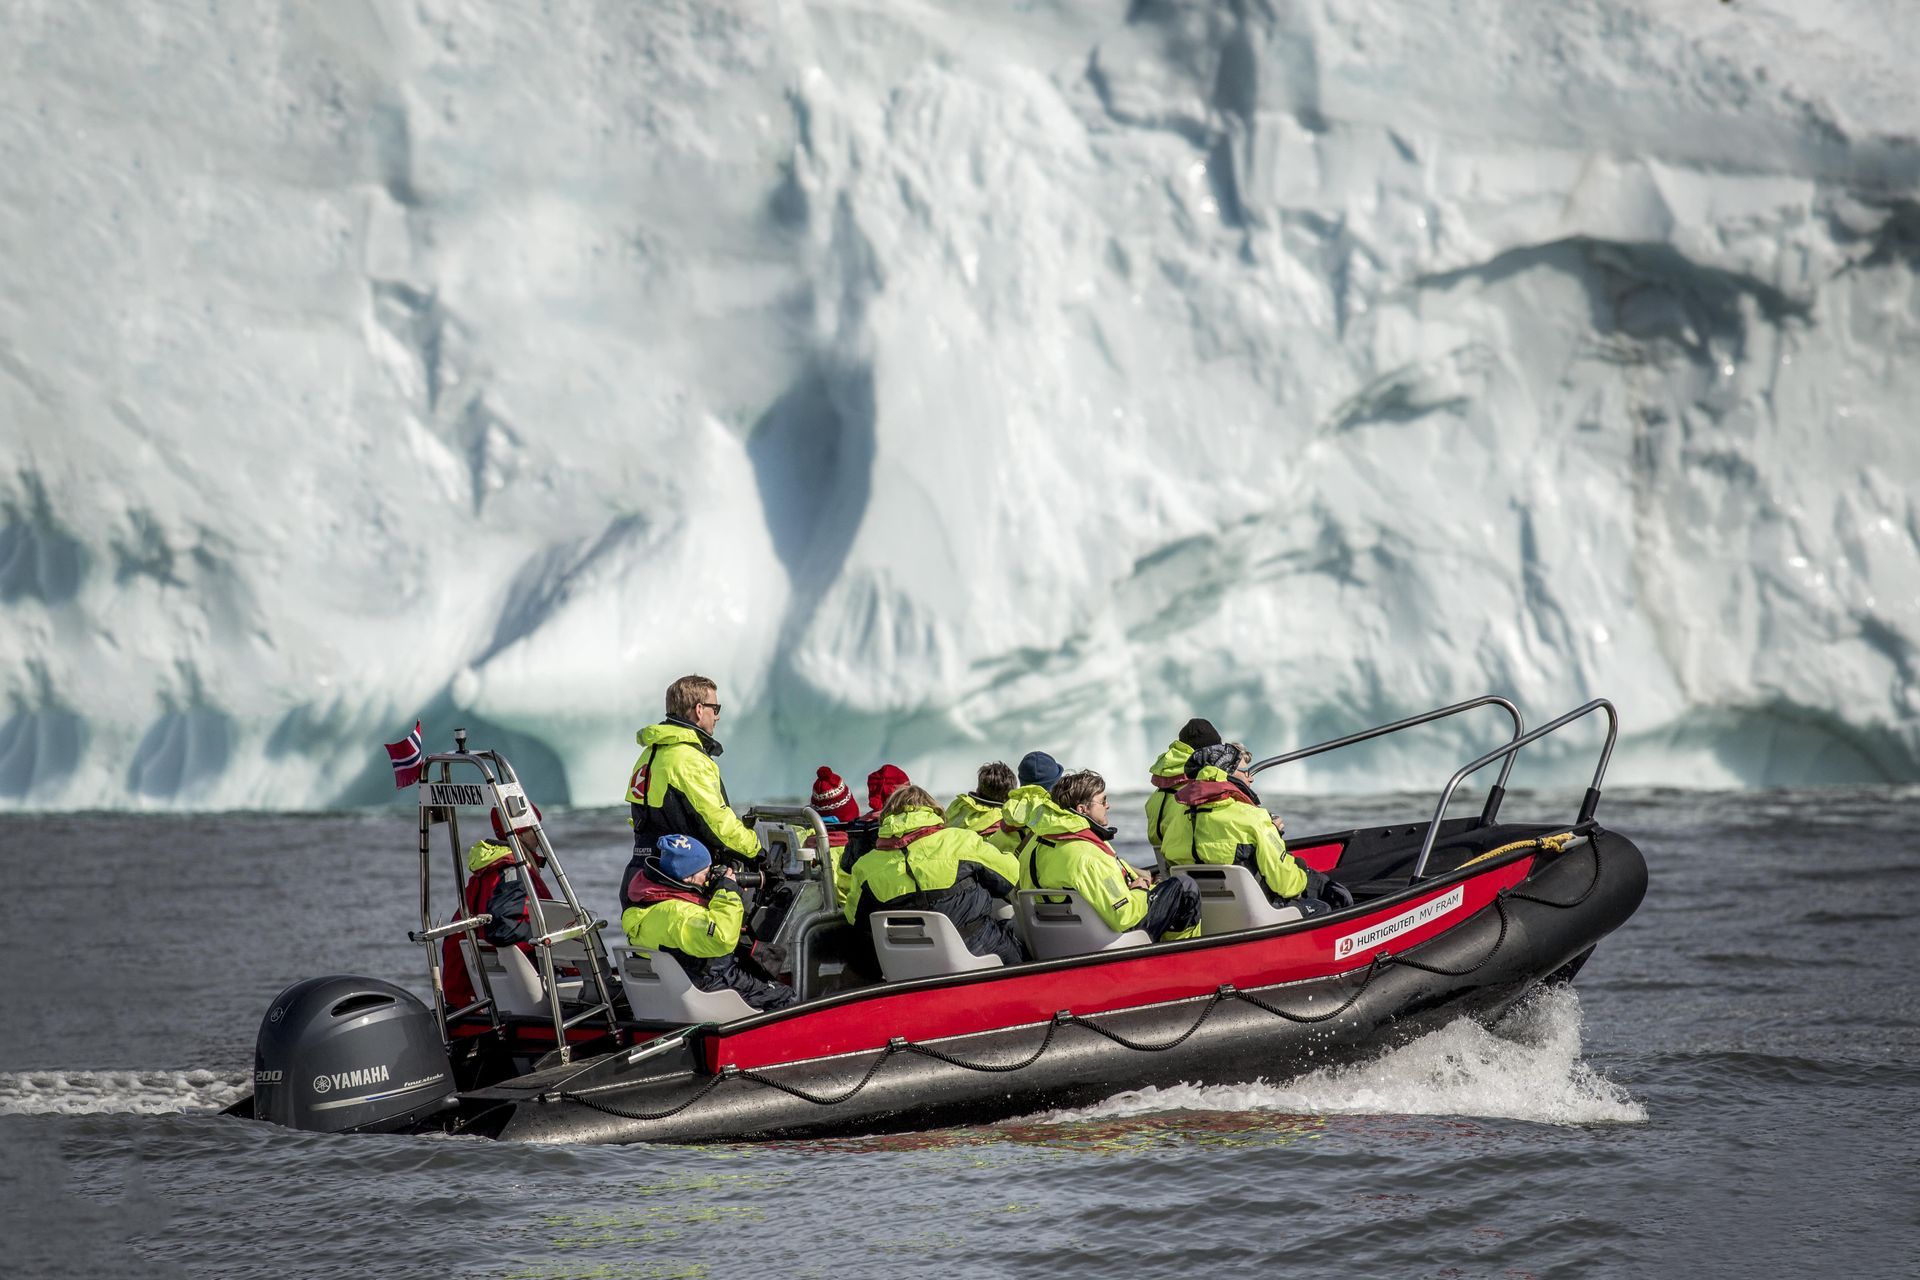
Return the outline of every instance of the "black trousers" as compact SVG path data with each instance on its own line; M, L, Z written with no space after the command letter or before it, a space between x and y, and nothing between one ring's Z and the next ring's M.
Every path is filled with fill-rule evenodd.
M971 931L962 931L963 939L969 951L976 956L996 955L1008 966L1024 963L1028 960L1025 948L1009 922L990 918L974 924Z
M795 1003L798 995L786 984L766 981L752 974L731 955L704 962L704 966L695 966L690 976L693 985L704 991L735 990L753 1008L765 1011L785 1008Z
M1199 923L1201 918L1201 893L1192 880L1184 876L1171 876L1150 887L1147 894L1147 910L1139 928L1147 932L1152 940L1158 942L1167 932L1183 930Z

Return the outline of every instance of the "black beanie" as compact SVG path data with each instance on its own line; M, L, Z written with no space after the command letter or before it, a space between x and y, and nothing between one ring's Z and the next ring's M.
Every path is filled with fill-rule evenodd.
M1223 740L1209 720L1196 717L1188 721L1178 734L1178 740L1195 749L1220 744Z

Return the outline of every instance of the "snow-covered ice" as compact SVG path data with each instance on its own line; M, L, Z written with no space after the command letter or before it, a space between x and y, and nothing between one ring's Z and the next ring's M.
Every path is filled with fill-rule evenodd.
M0 79L0 804L17 807L329 805L392 795L379 745L423 715L435 746L459 723L511 751L542 797L611 804L667 681L692 669L721 679L734 798L801 792L819 761L856 778L884 758L951 790L983 759L1043 747L1128 783L1190 713L1272 751L1489 689L1514 696L1536 720L1600 693L1618 701L1627 731L1614 782L1768 783L1920 777L1920 291L1920 8L1893 0L1566 3L1094 0L477 5L438 0L217 6L25 0L10 6ZM1433 785L1465 744L1440 736L1287 780L1293 787Z

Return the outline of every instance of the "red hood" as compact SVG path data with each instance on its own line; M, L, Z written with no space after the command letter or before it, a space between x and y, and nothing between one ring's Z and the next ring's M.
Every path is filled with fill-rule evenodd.
M644 868L635 872L628 883L628 895L634 906L644 908L669 900L678 900L704 906L706 900L692 888L655 879L648 869Z
M885 850L897 850L904 849L914 842L935 832L945 829L942 824L933 824L897 833L878 839L875 848Z
M1224 799L1240 803L1249 803L1245 795L1232 780L1191 780L1177 791L1175 799L1183 805L1205 805Z

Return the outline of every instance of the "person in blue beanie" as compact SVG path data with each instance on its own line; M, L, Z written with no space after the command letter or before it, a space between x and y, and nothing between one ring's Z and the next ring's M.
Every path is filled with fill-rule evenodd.
M1037 750L1028 753L1021 759L1017 768L1017 779L1020 786L1037 786L1049 792L1065 771L1050 754Z
M1021 873L1020 888L1032 889L1030 860L1033 841L1030 826L1036 815L1050 804L1049 792L1065 771L1050 754L1038 750L1027 753L1020 761L1016 771L1017 785L1008 795L1002 807L1002 829L1014 848Z
M732 866L715 867L705 844L685 834L667 833L655 839L653 853L640 858L621 888L622 928L633 947L669 953L682 965L693 985L704 991L735 990L756 1010L782 1009L796 1002L796 993L785 984L762 980L746 970L736 957L745 913L744 901Z

